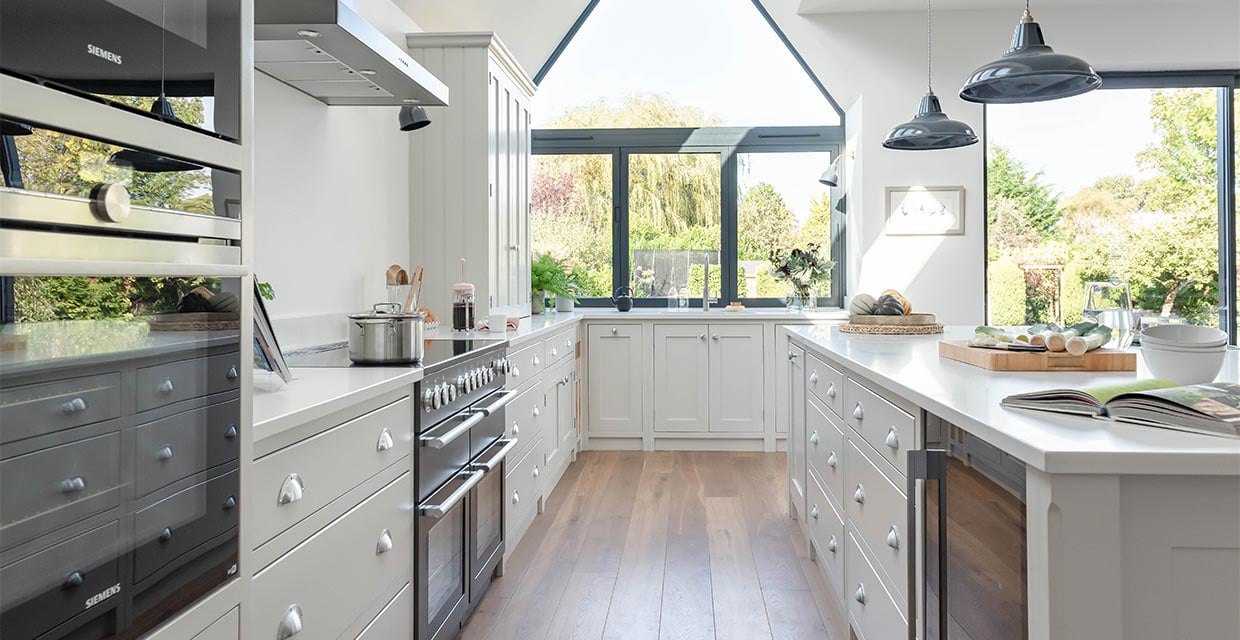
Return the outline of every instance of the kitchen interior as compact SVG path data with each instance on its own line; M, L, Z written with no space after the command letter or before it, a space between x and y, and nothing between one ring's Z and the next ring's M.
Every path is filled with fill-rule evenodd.
M0 636L6 640L399 640L615 638L905 640L1240 638L1240 374L1235 223L1240 105L1240 5L1230 1L894 0L561 0L533 3L490 0L0 0Z

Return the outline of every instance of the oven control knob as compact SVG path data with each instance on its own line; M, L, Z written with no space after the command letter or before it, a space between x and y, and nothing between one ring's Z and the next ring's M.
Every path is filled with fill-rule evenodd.
M487 383L493 382L495 376L494 371L494 367L488 365L484 370L484 378Z
M423 394L423 409L428 412L434 409L435 391L433 388L427 388Z
M438 384L434 387L435 393L434 408L438 409L443 407L447 403L446 394L446 387L442 384Z
M101 183L94 186L91 191L91 200L90 207L93 213L100 219L105 222L122 223L129 217L131 204L129 193L123 185L112 183Z
M475 386L480 387L483 383L481 375L481 369L476 368L471 371L471 377L474 382Z
M463 375L459 375L456 379L455 387L459 390L461 394L466 394L473 390L469 386L467 377Z
M445 392L446 400L449 402L455 401L458 395L458 391L456 386L452 384L446 384L445 387Z

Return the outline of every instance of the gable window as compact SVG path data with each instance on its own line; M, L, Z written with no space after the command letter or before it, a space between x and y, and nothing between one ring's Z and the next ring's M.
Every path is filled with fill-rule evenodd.
M838 154L843 141L842 113L754 0L595 0L538 75L532 150L531 243L535 253L547 252L569 263L585 304L605 305L615 288L632 287L638 305L666 305L668 297L683 296L698 307L706 287L715 306L739 300L750 306L782 305L789 288L769 274L769 252L816 244L836 262L836 269L817 291L821 306L840 306L843 298L843 206L835 207L842 191L821 185L816 179Z

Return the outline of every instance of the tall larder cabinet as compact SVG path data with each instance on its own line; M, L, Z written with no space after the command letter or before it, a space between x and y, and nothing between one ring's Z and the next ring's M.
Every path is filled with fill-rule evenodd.
M423 33L407 35L409 54L449 86L452 106L427 109L433 124L411 134L410 225L412 261L426 267L423 303L442 318L450 318L451 284L462 280L461 258L465 259L464 279L476 285L478 313L500 312L522 316L530 315L530 247L529 226L531 123L530 108L535 85L495 33Z

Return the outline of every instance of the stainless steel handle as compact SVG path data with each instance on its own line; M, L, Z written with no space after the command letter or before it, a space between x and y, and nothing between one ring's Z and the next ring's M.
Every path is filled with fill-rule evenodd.
M720 340L720 336L717 334L713 334L712 336L712 340L714 341L718 341Z
M296 635L301 631L303 626L302 615L302 609L297 605L293 603L287 610L279 626L277 633L277 640L286 640Z
M819 510L818 505L814 504L812 507L809 514L811 518L818 519L819 517Z
M706 334L702 333L704 334L699 334L699 340L704 341L706 338Z
M235 508L237 503L235 496L230 496L224 501L223 506L226 511L230 511Z
M514 400L516 395L514 390L502 390L497 393L498 399L494 402L486 407L482 408L474 409L474 411L483 413L484 415L489 416L494 414Z
M836 536L832 535L829 539L827 545L828 551L832 553L836 553L838 546Z
M236 366L231 366L225 375L228 380L236 380L239 376L238 370Z
M863 419L864 415L862 404L859 401L855 406L854 410L852 414L855 419L859 420Z
M532 471L532 477L537 478L540 476L540 472L539 467L535 466Z
M64 588L75 588L81 586L85 581L85 573L79 570L80 571L74 571L67 576L63 583Z
M798 356L795 352L789 351L787 355L787 359L790 361L794 361Z
M74 493L82 491L86 488L86 481L80 476L74 476L61 481L61 491L64 493Z
M172 539L173 535L173 530L169 527L164 527L159 537L159 541L164 543L168 542Z
M166 379L158 385L157 390L159 392L162 394L170 394L174 389L174 385L171 379Z
M388 428L383 428L380 432L376 446L376 451L381 452L386 451L394 447L394 440Z
M80 413L88 408L86 401L83 398L77 397L70 401L63 403L60 408L63 413L68 414Z
M538 366L541 362L538 356L536 354L532 359L532 363L534 366Z
M613 335L617 335L618 333L618 329L614 327L612 328L611 329L611 334Z
M811 445L817 446L819 442L818 432L816 430L810 435L809 441Z
M166 445L160 449L157 456L160 461L166 461L172 459L174 455L172 448Z
M812 370L809 379L810 384L817 384L819 378L817 370Z
M532 411L532 416L536 417L540 416L540 411L539 407L535 406Z
M304 483L298 473L290 473L282 483L278 497L277 504L282 506L296 502L302 499L304 492Z
M480 470L470 470L463 473L469 478L462 485L451 493L443 502L436 504L427 504L419 507L420 515L436 518L442 517L454 508L483 479L485 472Z
M854 594L854 599L859 603L863 605L866 603L866 595L864 586L862 583L858 583L858 587Z
M225 434L225 438L229 440L235 439L238 435L238 430L236 424L230 424Z
M514 420L512 429L512 433L514 437L519 435L520 433L520 429L519 424L515 421Z
M896 525L892 524L890 528L886 540L887 545L893 549L899 550L900 546L899 532Z
M827 459L827 463L830 468L835 469L837 465L837 455L835 451L831 451Z
M894 449L898 449L899 443L898 435L896 431L895 427L890 427L887 435L885 441L886 446Z
M834 399L836 395L835 387L833 383L828 386L826 391L826 395L830 398Z
M865 494L863 486L859 483L854 493L854 500L859 504L864 504L865 500Z
M512 500L513 504L519 504L520 500L519 492L516 490L514 490Z
M390 531L387 529L383 529L379 535L376 545L375 556L381 555L393 549L394 545Z
M496 443L502 443L502 447L490 459L485 462L473 463L470 468L487 471L491 471L498 467L512 450L513 450L518 442L516 437L511 439L501 439Z
M486 418L488 414L481 410L469 414L460 424L439 436L420 436L419 440L424 447L435 449L441 449L447 446L458 438L468 433L474 425L479 423Z
M947 549L947 452L943 449L910 450L907 454L907 516L906 531L909 538L907 547L914 552L907 554L907 575L909 594L915 593L921 584L948 584ZM929 514L919 523L919 508L928 511L930 507L930 488L927 483L933 479L937 488L937 518L938 526L937 563L931 563L928 558L921 558L926 561L919 564L916 551L918 531L922 524L929 524ZM932 623L928 616L923 617L920 630L916 624L908 624L908 640L916 640L934 635L940 638L947 638L949 633L949 618L948 589L942 589L939 594L938 619ZM908 621L918 620L916 598L908 598ZM927 571L932 564L937 565L937 576L932 577ZM918 481L923 481L923 491L918 491ZM933 553L927 545L925 554Z
M558 349L554 347L551 347L550 352L551 356L554 357L558 356Z

